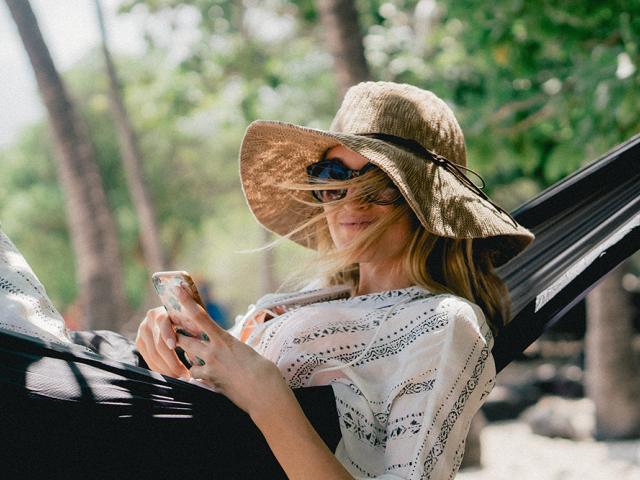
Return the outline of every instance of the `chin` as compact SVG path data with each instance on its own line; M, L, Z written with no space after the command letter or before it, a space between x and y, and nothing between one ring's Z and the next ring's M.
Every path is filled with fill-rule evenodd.
M370 262L375 261L376 253L376 249L371 247L367 250L357 255L353 259L349 260L354 263L366 263ZM343 241L345 242L336 243L336 247L337 251L343 251L350 246L350 241Z

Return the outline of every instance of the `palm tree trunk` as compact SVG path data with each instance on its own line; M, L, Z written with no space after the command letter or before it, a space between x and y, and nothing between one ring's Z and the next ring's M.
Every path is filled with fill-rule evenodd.
M340 100L344 95L348 88L360 82L370 80L370 71L364 54L363 37L358 20L358 12L354 0L317 0L316 6L320 15L321 22L325 30L328 49L334 59L334 69L338 85Z
M626 264L611 272L587 297L587 324L586 347L587 375L587 394L594 402L596 410L596 437L600 439L621 439L640 435L640 379L637 360L634 355L632 343L634 334L632 322L633 308L628 294L622 287L622 278L626 270Z
M56 152L58 177L64 193L69 228L76 260L76 275L79 286L79 295L84 318L89 328L107 328L116 329L127 313L122 278L122 271L116 227L108 205L100 174L86 126L78 114L54 65L48 49L41 34L36 18L27 0L6 0L34 70L39 90L47 111Z
M108 46L108 40L100 0L95 0L98 21L101 34L102 49L109 81L109 93L111 110L117 130L121 156L129 191L132 199L139 223L139 233L143 254L147 267L152 271L165 270L167 265L166 256L161 244L154 208L145 184L142 166L143 162L138 147L135 133L130 122L121 93L121 87Z

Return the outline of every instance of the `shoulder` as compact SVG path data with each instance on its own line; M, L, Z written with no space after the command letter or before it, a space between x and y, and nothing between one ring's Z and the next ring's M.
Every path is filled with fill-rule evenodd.
M451 294L436 294L424 298L420 298L412 301L408 306L412 314L431 317L436 317L441 320L442 330L451 330L463 334L482 337L486 342L492 344L493 340L492 333L482 309L474 303L461 297Z

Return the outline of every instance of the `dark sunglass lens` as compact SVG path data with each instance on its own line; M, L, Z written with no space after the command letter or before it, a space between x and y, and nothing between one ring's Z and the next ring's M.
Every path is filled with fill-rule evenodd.
M325 203L332 202L340 200L346 196L347 190L342 188L341 190L312 190L313 197L321 203Z
M325 180L347 180L351 175L351 171L340 162L336 160L323 160L308 167L307 171L310 177Z
M306 167L311 183L321 183L324 181L345 181L357 176L360 176L372 171L380 169L375 164L369 163L359 170L352 170L345 166L340 160L334 159L326 159ZM367 202L384 205L394 203L400 199L401 195L393 184L380 190L372 192L365 196ZM333 202L345 198L348 189L332 189L330 190L312 190L313 198L322 203Z
M394 186L388 186L368 196L368 202L383 205L389 205L398 202L402 197L400 191Z
M359 175L363 175L371 171L375 171L379 170L379 166L378 168L375 164L369 163L367 163L363 168L359 170Z
M323 169L323 168L320 161L319 163L313 164L307 167L307 173L311 180L319 178L322 178L319 176L321 176Z
M343 181L350 178L351 171L340 162L334 159L326 159L311 165L306 169L312 183L319 183L335 181ZM326 190L313 190L312 195L318 202L323 203L331 202L339 200L346 196L346 189L328 189Z

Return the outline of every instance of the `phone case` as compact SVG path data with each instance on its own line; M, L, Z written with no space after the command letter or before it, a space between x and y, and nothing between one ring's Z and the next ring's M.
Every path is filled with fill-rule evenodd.
M172 309L177 310L180 308L179 303L172 290L176 286L182 286L188 290L196 302L205 308L204 303L191 276L185 271L166 271L164 272L157 272L152 275L152 283L162 302L167 310ZM176 347L175 351L180 361L190 370L192 363L182 348ZM176 332L182 335L188 336L192 336L189 332L181 328L177 328Z
M171 308L175 310L179 310L179 303L173 293L173 288L180 285L187 289L196 302L202 306L205 307L195 284L191 276L185 271L168 271L164 272L157 272L152 275L152 283L163 304L167 309Z

